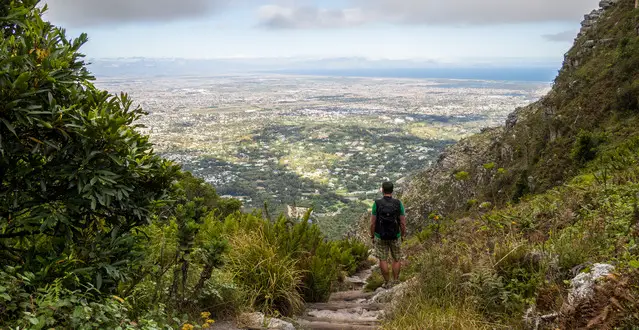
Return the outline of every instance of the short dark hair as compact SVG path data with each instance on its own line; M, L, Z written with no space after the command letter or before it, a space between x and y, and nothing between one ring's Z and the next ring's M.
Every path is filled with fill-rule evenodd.
M394 186L392 182L384 182L382 185L382 187L383 193L388 194L392 194L394 189Z

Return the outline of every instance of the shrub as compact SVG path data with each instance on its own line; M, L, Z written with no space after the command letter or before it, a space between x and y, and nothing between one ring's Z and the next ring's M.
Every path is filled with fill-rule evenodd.
M373 272L367 281L366 286L365 284L364 290L369 292L373 292L383 285L384 283L384 279L379 269L377 269L377 270Z
M298 290L302 284L302 272L297 269L295 260L287 256L282 256L277 253L277 247L268 242L263 232L259 229L254 232L241 234L231 239L232 249L230 253L228 266L236 281L244 290L251 306L269 315L281 315L290 316L300 311L303 307L303 300Z
M97 289L89 286L82 290L70 290L65 288L64 279L59 279L41 288L34 293L28 294L24 287L30 285L33 275L28 273L21 273L17 268L6 268L8 272L0 271L0 291L9 294L0 294L0 323L11 328L22 329L45 329L56 328L85 330L94 329L159 329L167 327L163 320L167 319L162 307L158 307L134 321L129 316L131 305L123 299L116 296L102 297ZM5 285L13 282L14 287L5 287ZM78 281L71 277L70 281Z
M334 283L339 274L339 272L332 258L324 258L316 255L311 257L304 273L302 292L303 297L306 302L320 302L328 300L333 289Z
M604 134L600 134L584 131L580 131L576 138L575 142L571 152L571 158L578 163L582 165L590 161L594 160L597 156L599 148L602 144L606 142L606 138Z

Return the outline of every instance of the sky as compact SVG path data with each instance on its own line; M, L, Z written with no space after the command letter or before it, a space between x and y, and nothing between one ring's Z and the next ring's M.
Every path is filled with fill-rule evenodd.
M142 57L207 59L218 58L306 58L361 57L372 59L409 59L430 60L445 63L518 61L527 62L555 62L561 60L576 36L584 15L597 7L598 0L282 0L45 0L50 8L45 17L55 24L66 28L70 36L76 36L83 32L88 33L90 41L82 50L90 58Z

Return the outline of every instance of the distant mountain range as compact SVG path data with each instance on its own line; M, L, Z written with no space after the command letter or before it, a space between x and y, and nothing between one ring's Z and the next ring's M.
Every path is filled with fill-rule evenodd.
M205 76L225 74L254 73L314 75L323 76L425 78L478 79L489 80L550 81L556 76L560 63L552 60L545 60L533 62L514 59L505 59L498 62L477 60L464 63L443 63L431 60L376 60L359 57L342 57L321 59L305 58L245 58L211 59L143 58L91 59L89 68L98 77L147 77L170 76Z

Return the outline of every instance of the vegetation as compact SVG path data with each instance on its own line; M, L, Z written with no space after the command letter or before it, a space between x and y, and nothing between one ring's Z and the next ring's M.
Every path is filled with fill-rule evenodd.
M273 220L258 213L242 214L240 201L219 198L214 188L154 153L148 137L139 133L137 121L144 113L124 94L116 96L96 89L78 50L87 39L85 35L73 40L67 39L64 31L42 20L46 6L39 8L37 0L13 0L0 4L0 132L0 314L0 324L12 329L146 329L209 328L215 321L211 318L246 310L259 310L272 315L291 315L299 310L305 301L323 301L343 277L360 269L368 257L366 246L356 241L327 241L318 228L305 217L298 221L283 217Z
M636 31L638 12L632 0L621 0L605 13L593 29L586 31L571 50L550 94L537 103L516 112L506 127L489 130L463 141L448 152L457 159L452 168L434 168L417 178L405 197L407 207L431 216L411 221L415 236L406 245L413 253L408 272L416 278L415 290L411 290L393 311L387 323L387 329L415 328L431 323L433 328L526 328L525 316L552 315L559 312L557 318L541 325L548 328L574 329L579 328L630 329L639 325L636 282L639 278L639 258L637 246L639 211L637 200L639 192L639 136L635 85L639 78L639 38ZM583 271L588 272L594 263L609 263L615 265L615 273L599 283L587 308L573 307L567 299L571 279ZM594 40L595 48L584 46L586 40Z

